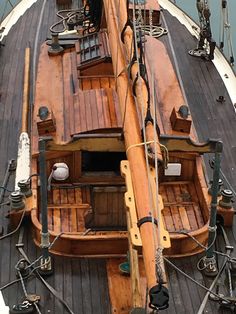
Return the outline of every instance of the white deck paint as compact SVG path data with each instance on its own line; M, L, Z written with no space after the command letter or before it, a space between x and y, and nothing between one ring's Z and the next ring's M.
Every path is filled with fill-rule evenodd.
M18 146L17 166L16 170L15 181L15 191L19 190L18 183L21 180L28 180L28 179L30 175L30 142L28 134L26 132L22 132L20 136Z
M5 305L4 299L3 298L1 290L0 293L0 313L3 314L9 314L9 307Z
M218 47L216 47L213 62L224 83L233 104L236 104L236 77L234 72L232 68L223 54ZM180 23L184 25L191 34L198 39L199 37L199 26L186 14L178 7L168 0L159 0L161 7L167 10L170 14L178 19ZM234 107L234 108L236 112L236 107Z
M27 9L31 7L37 0L22 0L21 2L17 4L14 8L3 21L0 26L0 30L1 28L5 28L3 32L0 35L0 41L7 35L13 25L17 22L21 15L23 15Z

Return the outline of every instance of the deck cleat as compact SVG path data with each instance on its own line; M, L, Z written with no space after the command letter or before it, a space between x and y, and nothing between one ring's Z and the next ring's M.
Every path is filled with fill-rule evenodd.
M215 256L211 257L206 257L206 256L202 258L201 263L201 269L205 276L211 277L215 277L218 273L218 271Z
M30 302L26 300L24 301L23 302L16 305L13 305L12 310L11 308L9 314L25 314L34 313L35 309L35 308L31 302L30 304Z
M232 208L232 201L233 195L232 191L228 189L225 189L221 191L222 198L219 202L219 206L223 208L228 209Z
M188 51L189 55L196 57L202 58L206 58L207 57L207 53L205 49L195 48L197 49L193 49Z

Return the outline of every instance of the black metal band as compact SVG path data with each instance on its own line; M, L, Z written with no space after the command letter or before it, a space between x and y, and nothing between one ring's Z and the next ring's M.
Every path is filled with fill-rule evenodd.
M157 225L158 225L158 223L157 219L154 218L154 219L150 216L147 216L142 218L138 221L137 226L140 228L141 225L147 222L152 222L154 221L154 224Z

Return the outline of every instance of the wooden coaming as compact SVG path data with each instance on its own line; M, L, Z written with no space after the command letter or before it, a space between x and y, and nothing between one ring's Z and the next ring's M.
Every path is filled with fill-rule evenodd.
M165 17L169 23L170 31L175 30L172 34L174 48L191 108L198 133L202 140L208 137L221 136L224 141L226 148L222 162L223 171L235 189L235 170L235 140L234 127L235 123L234 110L224 86L214 67L213 63L190 57L183 57L189 48L197 45L193 38L176 19L172 17L165 11ZM33 44L41 9L41 2L37 2L15 25L5 42L5 47L1 47L1 80L2 90L1 105L1 117L2 121L1 132L1 149L2 153L0 173L2 181L7 160L16 155L16 146L11 143L17 143L17 133L20 127L21 98L24 49L29 42ZM95 312L101 314L111 314L107 283L106 264L105 260L78 259L62 258L55 256L54 261L55 276L51 279L57 289L62 293L74 312L85 314ZM188 313L194 313L198 311L201 302L205 294L204 290L196 287L193 283L178 275L175 270L168 268L168 275L170 286L170 308L162 313L178 314L183 312ZM19 257L15 248L15 244L18 240L18 233L16 236L10 237L0 242L1 250L1 265L3 270L1 274L1 284L4 285L15 278L14 267ZM27 283L27 290L41 296L40 307L42 312L64 313L62 305L54 299L40 282L32 276ZM199 256L172 261L189 275L207 285L207 281L195 267ZM48 24L52 24L55 10L56 2L52 1L46 3L47 12L43 17L43 26L40 30L40 41L47 36ZM3 290L5 302L11 306L23 295L21 285L15 285ZM24 238L25 250L32 261L40 255L40 251L35 249L31 240L32 236L31 230L27 227ZM225 313L224 309L214 302L208 301L206 309L208 313ZM9 219L4 218L4 211L7 212L8 207L2 209L1 223L6 233L9 226ZM235 234L230 227L226 229L231 244L235 245ZM226 101L223 106L215 101L219 95L225 95ZM126 297L130 291L128 283L123 286L126 290L121 296ZM119 289L114 281L112 292ZM218 243L224 247L221 237ZM121 297L115 299L121 302ZM15 86L14 92L11 86ZM116 265L113 270L117 270Z
M41 52L39 60L37 81L36 88L36 95L34 112L35 112L32 132L33 136L32 151L35 155L38 151L38 131L35 124L40 122L37 115L38 111L41 106L46 106L55 118L55 124L56 131L50 130L45 135L51 135L55 143L62 144L69 143L75 134L90 132L112 132L120 132L122 125L122 121L116 93L114 89L114 78L100 77L100 71L93 73L92 77L88 76L83 76L80 89L78 85L77 78L78 74L73 71L77 66L77 61L75 57L75 49L67 49L62 56L50 57L47 52L48 48L45 43L41 48ZM94 80L98 74L98 79L97 89L94 89Z
M56 132L51 133L54 143L58 145L69 144L74 134L120 132L123 125L126 144L127 148L135 143L140 143L142 140L140 136L140 117L137 113L131 93L127 89L127 96L124 92L129 81L124 71L125 61L122 55L121 43L111 41L111 37L116 38L116 26L108 32L110 48L104 50L103 55L110 49L113 57L114 73L111 68L107 71L106 66L112 66L109 62L102 63L102 58L93 62L84 62L84 66L80 66L79 44L74 48L66 50L63 55L52 57L48 56L46 45L42 46L39 64L35 108L35 113L41 105L46 105L56 118ZM162 43L153 38L147 37L147 68L150 73L151 66L154 71L154 83L158 93L157 99L153 96L157 103L157 119L161 132L165 134L186 135L189 131L184 132L173 130L170 118L173 107L176 111L185 102L179 87L173 68ZM193 200L192 204L186 204L182 201L179 205L175 204L165 206L165 215L169 211L172 221L176 225L174 229L165 221L167 230L177 231L184 227L193 233L206 226L208 218L205 196L198 192L200 201ZM68 233L85 231L85 216L94 208L89 202L87 207L82 203L80 210L76 202L71 206L69 202L64 205L56 204L59 206L49 205L52 231L60 232L64 231ZM149 208L148 194L146 181L147 179L142 147L133 147L128 153L128 158L132 159L132 172L135 177L133 182L139 182L135 189L137 208ZM81 175L81 158L79 152L54 153L56 158L49 158L47 162L47 174L49 175L53 163L63 161L69 164L71 171L70 183L82 182L87 179ZM194 181L194 173L198 172L195 165L196 154L185 156L181 155L172 156L172 161L181 162L182 168L181 180L173 177L166 181L172 181L179 180L192 182L190 194L194 194L195 188L200 191L204 178ZM111 225L108 219L102 218L102 204L99 204L100 215L94 218L97 225ZM71 219L78 220L78 211L82 212L84 222L78 227L75 223L63 222ZM33 154L37 154L37 130L33 126ZM144 235L144 239L148 239L149 229L148 225L142 225L141 230ZM186 188L183 184L176 183L175 187L176 193L180 190ZM172 234L171 239L186 239L186 236ZM48 88L44 88L46 82L51 82L54 78L53 90L48 83ZM156 58L163 62L154 62L153 49L157 52ZM175 247L172 253L177 255L180 250ZM122 211L120 204L115 212ZM192 126L190 134L194 137L194 131ZM121 225L125 227L123 214ZM125 120L122 122L122 116L126 112ZM87 183L91 186L92 182L90 177ZM58 223L54 225L54 215ZM106 48L107 41L101 46ZM99 67L105 67L103 73ZM44 69L49 69L46 76ZM73 234L73 239L76 240L77 236ZM93 191L100 190L96 186ZM114 75L120 75L114 80ZM198 217L201 223L196 223ZM141 176L136 173L140 170ZM162 174L159 179L162 183ZM160 189L164 196L165 191ZM186 249L183 254L188 254ZM182 221L178 225L177 220ZM129 104L126 109L126 102ZM98 182L104 179L100 178Z
M51 251L53 254L65 256L84 257L112 257L126 255L128 249L127 232L123 231L110 231L108 232L104 231L98 232L93 232L87 234L82 232L66 232L60 236L60 240L56 242ZM32 221L34 225L34 239L35 243L39 246L41 242L41 224L37 217L37 212L35 208L31 213ZM61 233L59 231L55 232L50 230L50 243Z

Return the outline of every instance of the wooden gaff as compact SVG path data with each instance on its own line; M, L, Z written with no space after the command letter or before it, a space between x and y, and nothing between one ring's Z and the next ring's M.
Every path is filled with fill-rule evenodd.
M23 99L22 120L21 131L21 133L24 132L28 132L28 119L29 101L29 92L30 74L30 48L26 48L25 51L25 59L24 76L24 80Z
M138 217L139 220L150 215L153 205L149 197L149 187L148 176L144 153L144 148L135 146L136 145L142 142L138 116L135 103L129 83L128 75L125 70L127 66L124 52L120 37L121 31L127 20L127 15L125 1L119 0L120 6L117 10L113 0L104 0L104 4L107 23L109 40L114 71L117 78L117 91L122 114L124 118L124 134L127 151L127 155L130 165L133 186ZM155 269L155 244L154 240L153 227L151 223L145 223L140 226L140 231L143 247L143 256L145 267L148 288L150 289L157 284L157 281ZM125 36L127 42L130 35L130 40L132 40L132 34L128 31ZM120 28L118 25L118 18L119 16ZM155 227L156 233L158 229Z

